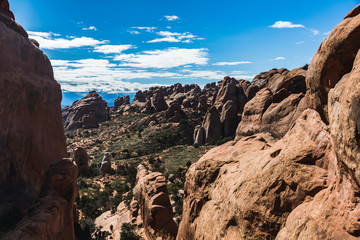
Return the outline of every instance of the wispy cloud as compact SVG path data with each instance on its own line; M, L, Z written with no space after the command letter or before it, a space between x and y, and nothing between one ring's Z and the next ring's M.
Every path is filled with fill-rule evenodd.
M321 34L320 33L319 30L315 29L310 29L310 30L314 36L317 35Z
M162 36L162 38L157 38L146 42L150 43L167 42L176 42L191 43L193 39L194 40L203 40L203 38L199 38L189 32L181 33L166 31L157 32L157 35Z
M237 62L217 62L212 65L221 66L231 66L243 64L249 64L253 62L247 61L239 61Z
M118 55L113 59L121 62L120 66L132 67L143 68L172 68L191 64L202 65L206 65L209 59L207 58L208 50L204 48L193 49L179 48L167 48L169 49L162 50L144 51L140 53L134 54L124 54Z
M46 33L47 32L38 32L28 31L29 35L29 37L34 39L38 41L40 45L40 48L45 49L61 49L78 48L88 46L94 46L92 47L99 45L104 44L108 41L100 41L93 38L87 37L72 37L62 38L58 37L61 35L50 32Z
M140 34L140 32L135 30L131 31L127 31L131 34L136 35Z
M175 15L165 15L164 17L169 21L174 21L179 19L179 17Z
M155 27L132 27L133 29L144 30L147 32L152 32L158 28Z
M273 24L274 25L268 26L271 28L305 28L305 26L300 24L295 24L289 21L278 21Z
M275 57L277 58L271 59L273 61L284 60L287 58L283 57Z
M136 48L135 46L128 44L126 45L105 45L97 46L94 48L94 52L100 52L106 54L113 54L120 53L124 51L129 49Z
M85 28L87 27L82 28L82 30L90 30L97 31L97 28L94 26L88 26L90 27Z
M306 43L303 41L299 41L294 44L300 45Z

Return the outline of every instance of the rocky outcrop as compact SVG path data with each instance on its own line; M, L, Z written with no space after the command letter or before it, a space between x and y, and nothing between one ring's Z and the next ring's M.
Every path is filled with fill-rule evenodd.
M114 239L120 239L121 229L122 224L125 223L130 223L130 212L128 208L124 203L125 202L121 202L117 207L116 211L113 215L110 210L103 213L98 217L95 220L95 226L102 229L100 230L102 231L106 231L110 233L113 240Z
M137 169L138 171L136 179L136 185L134 189L134 196L133 203L131 204L133 212L131 214L135 220L132 221L135 222L137 215L141 216L142 223L137 224L143 224L146 236L150 239L157 239L157 237L166 237L166 239L174 239L176 236L178 227L177 226L173 219L173 214L166 183L166 178L162 173L154 172L148 172L143 165L139 165ZM141 213L137 213L138 209Z
M90 173L89 162L89 157L85 149L81 147L79 147L75 150L74 154L74 158L75 162L78 167L79 176L80 175L87 175Z
M262 134L244 138L236 142L231 142L211 150L196 163L191 166L186 176L183 217L177 239L274 239L278 233L285 225L287 219L294 209L298 209L311 203L316 206L318 196L323 196L324 191L332 191L330 187L338 181L332 175L339 170L335 152L334 152L327 126L322 122L318 113L312 110L306 110L283 139L276 142L269 134ZM344 221L338 225L350 225ZM349 237L344 228L342 234ZM323 221L318 217L319 225ZM328 220L334 224L335 220ZM331 194L337 195L336 191ZM344 220L348 218L339 217ZM351 213L350 209L346 212Z
M238 126L236 131L237 139L257 133L262 132L268 132L277 137L283 137L293 123L294 123L301 113L307 107L305 103L300 104L300 102L304 97L306 88L305 83L306 70L303 68L299 68L291 71L282 71L282 73L273 73L270 78L265 79L265 87L258 91L254 97L245 105L240 124Z
M222 125L220 119L220 114L216 107L214 106L209 109L209 110L206 115L203 123L203 127L205 132L205 143L209 143L214 142L222 138L223 135L222 130Z
M174 103L170 105L170 106L166 111L166 118L168 121L169 122L178 122L182 119L185 119L186 117L186 115L182 109L180 104L176 103Z
M179 228L177 239L291 239L356 239L360 237L359 155L359 117L360 52L357 43L344 39L344 35L359 36L360 29L358 19L360 5L352 11L346 17L324 41L309 68L306 81L308 88L304 98L305 68L271 73L259 85L264 85L245 106L242 119L237 130L239 134L235 141L227 143L211 150L189 168L186 178L184 193L183 218ZM343 73L339 71L341 63L352 67ZM253 127L246 138L245 127ZM310 106L317 110L305 109ZM330 66L329 72L324 71Z
M110 153L106 152L102 160L100 169L102 176L105 176L106 173L110 173L112 168L111 167L111 158Z
M168 109L168 106L166 102L165 101L162 91L159 88L154 94L153 101L152 99L152 104L156 112L160 112Z
M96 91L92 91L86 96L80 100L73 103L71 107L65 108L63 114L63 118L65 130L73 130L79 128L94 128L98 127L99 123L110 119L109 110L106 101L103 100Z
M23 28L15 22L7 0L0 0L0 7L0 97L0 167L1 171L0 184L0 239L74 239L72 208L76 191L76 166L72 163L62 159L67 156L65 139L60 109L61 95L60 86L54 79L51 63L45 54L31 41ZM61 184L69 190L65 191L60 186Z
M205 144L205 132L204 128L200 125L196 127L194 131L194 137L193 135L194 141L194 145L201 145Z
M360 50L358 52L354 62L352 71L341 79L334 88L329 91L328 104L328 114L331 128L331 132L338 155L338 156L347 169L351 170L358 185L360 186L360 171L359 167L360 163L360 152L359 148L360 140L360 101L359 103L360 95Z
M308 89L307 94L311 107L319 111L325 121L328 121L328 114L327 110L328 98L328 93L330 89L334 87L343 76L351 71L355 57L360 46L360 20L359 7L357 7L347 15L341 23L335 27L328 37L323 42L320 46L317 52L313 58L308 71L306 80Z

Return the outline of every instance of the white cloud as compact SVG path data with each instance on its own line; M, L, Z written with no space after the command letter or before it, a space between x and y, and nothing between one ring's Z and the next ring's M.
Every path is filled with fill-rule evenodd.
M216 80L220 80L224 78L225 76L229 76L233 77L237 79L245 79L250 80L254 78L255 77L251 75L247 75L248 73L249 72L241 71L233 71L229 73L229 72L218 71L204 70L190 70L185 69L185 70L181 71L184 73L177 78L186 78L184 79L193 78L207 79Z
M208 50L204 48L195 49L177 48L167 48L169 49L162 50L144 51L140 53L134 54L122 54L115 57L114 60L121 61L120 66L134 67L143 68L170 68L182 66L190 64L202 65L206 65L208 63L207 52Z
M310 29L310 30L313 34L314 35L319 35L320 33L318 30L314 29Z
M179 19L179 17L175 15L170 15L172 16L167 15L163 17L165 17L168 21L174 21Z
M306 43L303 41L297 41L299 42L294 43L298 45Z
M100 41L93 38L86 37L60 38L55 38L59 36L60 35L51 32L47 33L41 32L36 32L28 31L29 35L29 37L34 39L38 41L40 45L40 48L45 49L62 49L77 48L87 46L96 46L102 44L104 44L108 41Z
M212 65L221 66L227 66L225 65L230 66L244 64L249 64L253 62L247 61L239 61L237 62L217 62Z
M135 46L128 44L126 45L105 45L97 46L94 48L94 52L100 52L106 54L116 53L120 53L124 51L129 49L136 48Z
M139 33L141 32L137 31L133 30L135 31L129 31L130 34L136 35L141 34Z
M142 70L132 70L119 68L117 64L111 64L108 60L100 59L83 59L79 60L51 60L54 69L55 79L61 84L63 91L76 92L87 92L93 90L101 91L109 93L134 92L147 89L153 86L157 86L161 85L156 83L148 84L143 84L135 82L129 82L126 80L135 79L146 79L163 77L166 78L173 77L177 75L176 73L162 72L150 72Z
M147 32L152 32L158 28L155 27L132 27L133 29L144 30Z
M90 26L87 28L82 28L82 30L90 30L97 31L97 28L94 26Z
M191 43L193 39L194 40L203 40L203 38L199 38L189 32L181 33L166 31L161 31L156 33L163 38L157 38L146 42L150 43L167 42L176 42Z
M277 58L271 59L273 61L284 60L287 58L283 57L275 57Z
M293 24L292 22L286 21L278 21L273 24L274 25L268 26L271 28L305 28L305 26L300 24Z
M329 32L322 33L327 36L328 36L331 32L332 31L327 31Z

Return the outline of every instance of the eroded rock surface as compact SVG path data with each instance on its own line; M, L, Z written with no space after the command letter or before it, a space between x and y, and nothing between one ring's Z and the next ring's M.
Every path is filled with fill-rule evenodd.
M174 239L176 236L178 227L173 218L173 213L166 184L166 178L162 173L156 172L148 172L143 165L139 165L136 180L136 185L134 189L134 196L133 203L131 204L133 212L131 214L133 221L138 223L136 224L143 224L146 235L149 239L157 239L157 237L164 237L164 239ZM141 216L142 223L137 222L137 215Z
M73 225L73 216L72 209L77 192L76 185L77 169L73 161L63 160L67 156L65 139L60 107L61 97L61 91L60 86L54 79L52 66L48 58L28 36L25 30L15 22L7 0L0 0L0 114L0 165L1 169L0 186L0 239L75 239Z
M191 166L186 176L183 217L178 234L177 239L306 239L356 239L360 238L359 153L359 92L360 61L359 44L360 24L359 19L360 5L348 14L345 18L323 42L310 65L306 80L307 88L306 97L304 97L306 67L290 71L284 70L276 70L258 75L254 84L242 86L249 100L244 109L242 119L238 127L236 140L213 149L206 154L196 163Z
M79 128L94 128L98 127L100 122L105 121L110 119L109 110L107 104L96 91L92 91L86 96L80 100L74 102L71 107L66 108L63 112L63 117L65 130L73 130Z
M292 211L304 202L312 201L314 196L320 191L328 187L328 169L329 161L336 161L335 153L332 149L330 138L326 125L322 122L318 113L309 109L303 113L294 126L283 139L277 142L269 135L261 134L242 139L237 142L230 142L211 150L189 169L186 178L184 202L183 220L180 225L178 239L244 239L248 237L254 239L262 239L275 238L277 234L284 225L287 218Z
M343 76L351 71L355 57L360 47L360 18L359 5L347 15L341 23L336 26L330 34L323 42L320 46L317 52L313 58L308 71L306 80L308 89L307 94L311 107L319 111L325 120L328 121L328 113L327 109L328 99L328 93L340 80Z
M89 157L85 149L81 147L78 147L74 153L74 158L75 162L78 167L79 175L87 175L90 173L89 162Z

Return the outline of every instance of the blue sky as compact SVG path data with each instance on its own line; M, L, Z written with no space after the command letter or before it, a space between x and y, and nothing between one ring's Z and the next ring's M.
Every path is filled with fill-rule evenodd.
M80 1L10 0L10 6L18 21L28 32L31 37L39 41L41 49L45 52L53 63L55 78L63 86L63 105L68 105L91 90L96 90L110 103L118 96L134 92L156 85L168 85L176 83L196 83L202 86L209 82L218 81L227 75L240 79L251 79L260 72L283 67L290 69L302 66L310 62L321 42L346 14L360 2L347 0L337 1L330 0L294 1L184 0L134 0Z

